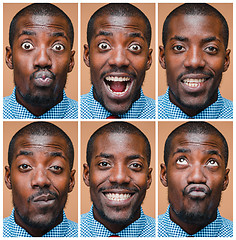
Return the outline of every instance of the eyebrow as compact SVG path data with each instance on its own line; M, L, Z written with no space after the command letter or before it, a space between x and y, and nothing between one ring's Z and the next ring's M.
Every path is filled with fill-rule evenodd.
M111 32L106 31L102 30L101 29L95 37L102 36L113 36L113 33Z
M98 157L109 159L110 158L114 158L114 155L113 154L101 153L95 156L95 158L99 158Z
M220 153L218 152L220 151L214 150L208 150L204 152L208 153L206 154L213 155L217 155L222 159L223 159Z
M201 42L204 43L212 42L213 41L217 41L221 42L220 39L219 39L215 36L210 36L212 37L207 37L202 39ZM181 36L176 35L169 40L175 40L183 42L188 42L189 40L189 38Z
M51 157L60 157L66 160L66 159L61 152L50 152L49 155Z
M135 155L131 155L127 157L127 160L140 159L145 160L145 158L138 154L133 154Z
M64 32L54 32L50 34L51 36L56 37L62 37L66 39L67 41L68 39Z
M36 34L36 32L27 30L23 30L19 35L19 37L23 35L31 36L35 36Z
M178 153L189 153L192 151L189 149L181 148L177 148L177 150L171 155L173 156Z
M23 155L24 156L33 156L33 152L32 151L20 150L20 151L16 156L16 158Z

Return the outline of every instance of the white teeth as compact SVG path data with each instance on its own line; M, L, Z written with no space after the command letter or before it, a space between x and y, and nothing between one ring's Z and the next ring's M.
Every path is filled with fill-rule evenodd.
M109 200L116 201L123 201L131 197L131 194L125 194L111 193L106 193L105 195Z
M128 77L119 77L107 76L105 79L108 81L114 81L114 82L118 81L121 82L128 81L132 80Z
M201 78L203 79L193 79L187 78L189 79L185 79L184 78L183 83L191 87L198 87L200 83L202 83L207 79Z

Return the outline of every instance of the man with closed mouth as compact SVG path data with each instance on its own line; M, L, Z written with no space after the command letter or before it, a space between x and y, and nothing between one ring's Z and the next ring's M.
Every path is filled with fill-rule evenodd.
M210 5L205 3L186 3L174 9L167 17L163 25L162 38L163 45L159 47L159 61L162 68L166 70L166 75L168 88L165 94L158 97L158 119L187 119L191 118L196 119L233 119L233 102L222 97L220 93L219 88L222 78L223 72L227 72L230 62L230 49L227 49L228 45L229 31L228 25L224 17L217 9Z
M160 179L163 186L168 187L168 196L169 206L165 214L158 216L158 237L233 237L233 223L229 220L221 216L218 207L220 203L222 192L227 189L229 182L229 169L227 168L228 158L228 145L224 137L215 127L208 123L199 121L197 122L188 122L181 125L172 131L169 135L165 143L164 154L164 161L161 165Z
M127 3L112 3L104 6L97 10L91 17L88 23L87 30L87 44L84 45L84 53L83 58L85 63L90 69L90 78L92 87L89 93L81 96L81 119L127 118L150 119L155 119L155 101L148 97L144 96L142 89L142 85L144 81L146 71L151 67L152 61L152 49L150 48L151 36L151 26L149 20L139 8Z
M20 129L12 138L9 145L8 154L8 166L5 167L5 183L8 189L12 190L12 200L14 208L10 216L3 219L3 237L78 237L78 224L68 219L64 211L65 206L68 197L68 193L73 190L75 183L75 170L73 169L74 155L74 150L72 142L66 133L54 124L47 122L33 122Z
M80 232L80 237L108 237L112 236L121 237L155 237L155 219L144 214L141 205L150 186L152 181L150 163L150 144L147 138L138 128L131 124L126 122L111 122L101 127L94 132L90 138L87 145L86 162L83 166L83 179L85 183L90 189L90 196L93 204L89 212L81 215Z
M11 22L9 32L9 44L11 45L6 47L6 63L8 68L13 70L13 75L15 87L12 94L4 98L3 103L3 119L33 119L37 118L44 119L73 119L78 118L78 102L67 97L64 90L67 79L67 74L72 71L74 64L74 57L75 51L73 50L74 32L72 23L69 17L59 8L53 4L45 3L36 3L27 6L19 11L14 17Z

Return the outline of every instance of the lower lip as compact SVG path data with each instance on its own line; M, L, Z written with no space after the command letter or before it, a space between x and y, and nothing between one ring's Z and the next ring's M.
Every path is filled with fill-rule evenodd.
M53 200L43 201L33 201L34 205L36 205L41 208L46 207L52 207L54 205L55 201L55 199L51 199Z
M52 78L44 78L46 79L42 78L36 78L35 80L34 78L35 85L39 87L48 87L52 84L53 80Z
M206 193L202 191L192 191L187 195L192 199L204 199L206 197Z

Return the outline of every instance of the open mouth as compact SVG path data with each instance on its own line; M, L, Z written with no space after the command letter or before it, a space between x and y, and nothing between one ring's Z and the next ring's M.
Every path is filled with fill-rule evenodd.
M192 88L196 88L198 87L203 83L208 80L207 78L195 79L191 78L187 78L187 79L182 80L183 83L188 86Z
M108 200L120 202L120 201L124 201L132 197L132 194L129 194L125 193L127 194L115 193L104 193L105 196Z
M129 90L132 82L133 82L131 78L129 77L122 77L112 76L109 76L105 77L104 81L110 92L112 92L114 94L119 95L117 96L124 95Z

